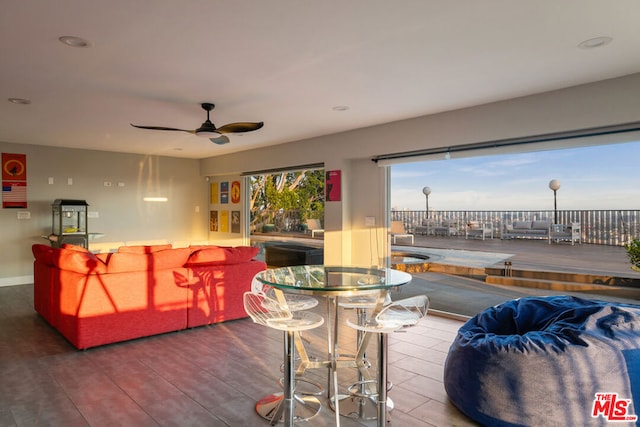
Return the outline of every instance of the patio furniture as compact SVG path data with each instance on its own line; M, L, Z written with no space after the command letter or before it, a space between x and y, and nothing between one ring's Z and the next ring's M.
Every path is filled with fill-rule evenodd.
M451 402L462 412L482 425L501 426L569 426L604 425L615 416L632 416L631 421L640 407L640 391L637 387L640 382L640 306L622 304L564 296L528 297L510 301L484 310L468 321L460 328L446 358L444 372L444 385Z
M307 230L311 232L312 238L314 238L316 234L316 233L320 233L324 234L324 230L319 219L306 219L305 221L307 228Z
M465 239L472 238L476 238L480 237L483 241L485 238L489 238L493 239L493 224L490 222L486 222L470 221L465 229Z
M439 224L434 227L434 233L437 237L437 235L441 235L449 237L450 236L457 236L458 234L459 224L457 220L444 220Z
M392 237L392 243L396 245L396 240L398 237L403 238L410 238L412 246L414 243L414 236L406 231L403 221L391 221L390 233Z
M541 220L537 220L533 221L515 221L512 223L504 223L501 232L501 239L520 238L540 238L544 239L548 238L551 224L549 221Z
M432 235L434 232L435 225L435 221L431 219L426 219L422 221L421 225L419 225L414 228L414 233L412 234L428 235Z
M549 245L553 242L558 243L562 241L570 241L573 246L577 242L581 243L581 227L579 222L574 222L568 225L566 224L553 224L550 226L549 239Z

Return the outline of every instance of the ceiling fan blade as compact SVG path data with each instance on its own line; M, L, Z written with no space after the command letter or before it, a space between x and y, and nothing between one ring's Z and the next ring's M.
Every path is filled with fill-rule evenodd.
M220 136L216 138L210 138L210 141L216 144L221 145L226 144L230 142L230 140L227 136L223 135Z
M216 129L216 131L222 134L225 133L236 133L247 132L257 130L263 127L264 123L262 122L239 122L227 124Z
M131 124L131 126L138 128L145 129L153 130L172 131L180 131L195 134L195 130L189 130L173 128L166 127L150 126L143 126Z

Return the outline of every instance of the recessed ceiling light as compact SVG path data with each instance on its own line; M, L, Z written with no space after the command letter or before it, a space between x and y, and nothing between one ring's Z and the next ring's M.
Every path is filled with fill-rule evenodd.
M348 106L340 105L338 106L336 106L332 107L332 110L337 111L345 111L349 110L349 108Z
M91 47L91 43L88 41L79 37L73 36L61 36L60 38L59 36L59 41L68 46L73 47L80 48L84 48Z
M31 103L31 100L23 98L8 98L8 101L14 104L25 105L27 105Z
M578 47L582 49L592 49L602 47L611 43L613 39L607 36L600 36L602 37L597 37L586 40L578 44Z

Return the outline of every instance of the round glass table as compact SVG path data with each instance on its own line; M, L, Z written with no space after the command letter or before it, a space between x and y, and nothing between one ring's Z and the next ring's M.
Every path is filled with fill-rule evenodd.
M338 366L356 367L354 360L348 365L338 363L336 347L338 340L338 311L337 298L378 292L376 307L372 311L372 317L382 309L389 290L409 283L412 278L408 273L386 268L368 268L341 266L303 265L268 269L259 273L255 278L263 283L271 286L278 292L288 292L324 296L327 300L328 360L311 362L308 368L329 368L329 390L333 390L334 396L333 402L337 422L339 415L337 371ZM387 333L378 333L378 369L377 426L386 426L387 398ZM293 426L294 410L293 393L295 378L293 367L294 352L287 351L285 355L284 384L284 426ZM293 334L287 334L285 348L293 349ZM284 296L279 296L280 301L284 301Z

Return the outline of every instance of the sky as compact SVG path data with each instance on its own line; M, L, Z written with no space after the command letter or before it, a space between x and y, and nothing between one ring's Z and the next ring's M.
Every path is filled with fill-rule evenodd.
M391 208L397 210L426 210L426 200L421 188L430 186L429 210L538 210L553 209L553 191L548 187L550 180L559 179L561 187L557 191L557 210L640 209L640 142L631 142L598 146L503 155L409 163L391 166Z

